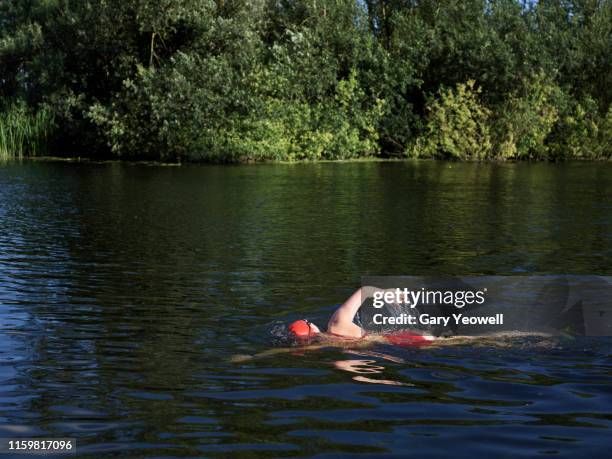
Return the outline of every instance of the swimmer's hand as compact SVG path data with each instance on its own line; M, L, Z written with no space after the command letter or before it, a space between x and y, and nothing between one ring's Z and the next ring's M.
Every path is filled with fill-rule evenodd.
M261 358L282 354L293 353L306 351L317 350L326 347L325 345L314 344L310 345L297 347L280 348L270 349L253 355L243 354L238 354L233 356L229 359L230 363L240 363L249 362Z

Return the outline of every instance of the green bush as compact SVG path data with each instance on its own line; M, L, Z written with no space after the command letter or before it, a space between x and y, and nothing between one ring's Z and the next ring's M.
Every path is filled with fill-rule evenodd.
M457 84L455 89L440 90L437 98L430 100L427 106L427 112L426 125L424 131L408 152L410 156L419 157L428 157L452 159L483 159L489 156L491 149L491 144L489 128L490 111L480 103L478 96L481 88L475 89L475 80L470 80L466 83Z
M596 103L590 96L579 102L567 95L565 99L564 110L551 137L551 149L556 157L563 158L596 159L610 158L612 154L612 105L604 115L600 114Z
M546 141L558 119L558 109L555 102L559 95L560 89L555 85L547 81L540 75L523 82L521 91L509 94L501 105L495 109L496 117L492 121L492 128L494 144L494 156L500 159L517 159L546 158L550 152Z
M365 96L359 86L356 74L352 72L348 79L339 81L332 96L312 105L307 100L260 97L258 106L243 117L236 119L229 129L221 126L216 135L216 140L227 139L227 141L216 145L206 145L212 151L218 151L219 156L231 151L235 159L315 160L320 159L343 159L365 156L378 151L378 139L377 124L382 114L383 102L379 100L371 107L366 107Z
M137 79L124 81L124 89L109 106L93 105L88 114L89 118L103 130L110 148L117 155L127 157L149 156L169 160L182 158L196 160L229 161L260 160L343 159L369 155L378 151L378 123L383 111L383 103L380 99L371 103L360 87L356 72L352 72L347 79L337 81L330 94L322 93L318 101L312 102L303 94L290 94L281 90L289 86L286 80L298 69L272 71L256 64L250 70L248 77L235 75L236 71L228 60L217 58L200 59L193 55L181 54L174 59L173 66L162 69L140 67Z

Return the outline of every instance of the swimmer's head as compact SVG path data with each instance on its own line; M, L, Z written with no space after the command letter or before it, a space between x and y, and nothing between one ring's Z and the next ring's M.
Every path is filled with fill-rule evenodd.
M288 329L291 335L299 339L304 339L309 338L315 336L320 333L319 328L314 324L307 320L303 319L302 320L298 320L289 325Z

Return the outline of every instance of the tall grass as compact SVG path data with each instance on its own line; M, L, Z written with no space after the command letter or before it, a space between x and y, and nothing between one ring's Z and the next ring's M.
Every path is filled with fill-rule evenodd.
M0 159L16 158L20 158L27 155L34 156L39 155L45 151L48 141L48 137L53 125L53 117L48 109L42 108L33 113L24 103L12 103L0 108Z

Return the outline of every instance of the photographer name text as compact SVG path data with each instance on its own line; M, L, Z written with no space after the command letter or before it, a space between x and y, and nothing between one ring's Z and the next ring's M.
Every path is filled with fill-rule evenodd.
M459 313L455 313L450 316L435 316L427 314L421 314L417 316L410 314L403 313L396 316L386 316L382 314L375 314L373 317L374 324L379 325L439 325L448 326L452 321L457 325L502 325L504 321L504 314L500 313L490 316L465 316Z

